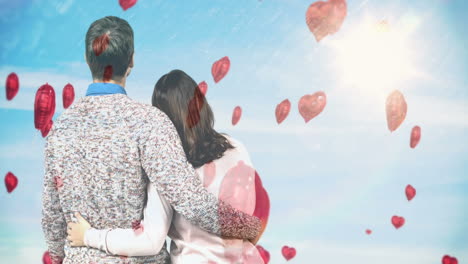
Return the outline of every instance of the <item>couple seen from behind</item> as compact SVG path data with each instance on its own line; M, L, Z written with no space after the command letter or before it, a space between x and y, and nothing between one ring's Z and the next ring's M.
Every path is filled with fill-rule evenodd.
M132 28L125 20L110 16L93 22L86 33L86 60L92 73L93 83L89 86L85 97L77 101L56 120L46 140L45 153L45 175L42 202L42 226L52 263L76 264L95 263L148 264L175 263L179 264L204 263L217 264L250 263L264 263L255 246L265 226L253 213L256 208L255 173L246 148L237 140L214 130L214 115L206 99L194 80L182 70L174 70L162 76L155 85L151 105L136 102L126 95L126 79L134 65L134 37ZM166 237L171 239L170 254L166 245Z

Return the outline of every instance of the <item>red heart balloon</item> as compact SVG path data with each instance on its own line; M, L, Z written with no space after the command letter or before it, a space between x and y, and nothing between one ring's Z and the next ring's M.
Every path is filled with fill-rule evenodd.
M391 220L392 223L396 229L398 229L404 225L405 221L406 220L402 217L397 216L393 216Z
M401 125L405 118L407 113L407 104L403 95L399 90L395 90L387 97L386 104L386 112L388 129L392 132L394 131Z
M418 144L421 138L421 128L418 126L414 126L416 127L413 127L411 134L410 142L410 146L411 148L415 148Z
M310 95L306 95L301 98L298 105L299 111L301 115L304 119L306 123L318 115L322 112L326 105L326 95L324 92L320 91Z
M230 66L230 61L228 57L226 56L215 62L212 66L211 72L214 79L215 83L217 83L226 76L229 70Z
M104 70L103 77L103 82L110 82L108 81L112 80L113 73L113 69L112 65L107 65Z
M205 164L203 167L204 173L204 179L203 183L204 187L207 187L211 185L214 180L216 176L216 166L214 162L212 162Z
M48 134L53 125L53 121L52 120L48 120L50 121L40 130L43 138L45 138Z
M372 230L368 229L367 228L365 232L367 232L365 233L369 235L372 234Z
M306 13L306 22L310 31L313 33L317 41L320 42L325 36L333 34L337 32L340 28L346 16L347 12L347 5L345 0L328 0L327 2L319 1L314 3L310 5Z
M47 125L50 120L52 120L55 110L55 92L52 86L45 84L40 87L36 93L35 99L34 110L34 118L35 128L40 130Z
M410 201L414 198L416 194L416 190L413 186L409 185L407 185L405 190L406 196L408 200L409 201Z
M75 96L74 87L69 83L63 88L62 95L63 103L63 107L66 109L72 104L75 98Z
M119 0L119 3L123 10L125 11L130 8L136 4L137 0Z
M448 256L450 255L446 255L444 256L443 256L442 260L442 264L458 264L458 260L454 257Z
M262 258L264 262L264 264L268 264L270 260L270 253L261 246L259 245L256 246L256 247Z
M208 86L206 82L204 81L200 83L199 82L198 87L203 95L206 95L208 88Z
M11 73L7 76L6 83L6 96L7 100L12 100L17 94L19 90L19 79L16 73Z
M141 223L141 220L136 220L132 222L132 228L134 232L137 236L143 233L144 229L143 223Z
M186 120L189 127L190 128L192 128L197 125L200 120L200 111L201 111L204 104L204 96L200 90L199 89L195 89L193 98L189 101L188 107L187 118Z
M287 117L289 113L291 108L291 104L289 100L287 99L286 99L279 104L278 104L275 111L276 119L278 124L282 123Z
M42 262L43 260L43 264L52 264L52 261L50 255L48 251L46 251L43 255Z
M291 259L295 257L296 253L296 252L295 248L286 246L283 246L282 250L282 254L284 258L288 261Z
M261 236L265 230L268 222L270 210L270 200L267 192L265 188L263 187L261 179L257 171L255 171L255 182L256 198L256 202L255 209L253 215L259 218L262 224L262 227L259 236Z
M240 106L236 106L234 109L232 116L232 125L234 125L234 126L238 123L240 119L242 114L242 110Z
M13 174L14 173L8 172L5 177L5 183L7 190L8 193L10 193L17 187L18 183L18 178Z
M100 56L107 48L109 44L110 40L109 35L108 33L105 33L100 36L95 38L92 45L95 56Z

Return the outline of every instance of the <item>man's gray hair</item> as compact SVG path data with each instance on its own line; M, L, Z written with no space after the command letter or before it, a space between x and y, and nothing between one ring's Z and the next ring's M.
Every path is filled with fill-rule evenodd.
M86 35L86 58L94 79L107 81L111 79L116 80L121 80L125 75L133 56L134 50L134 36L132 28L126 20L112 16L107 16L92 23L89 28Z

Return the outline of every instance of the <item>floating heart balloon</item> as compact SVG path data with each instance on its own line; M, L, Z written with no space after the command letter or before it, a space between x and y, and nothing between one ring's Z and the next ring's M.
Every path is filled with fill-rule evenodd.
M255 210L253 214L255 216L259 218L261 222L262 226L259 236L261 236L265 230L268 222L270 210L270 202L268 194L264 187L263 187L261 179L256 170L255 172L255 181L256 199Z
M63 102L63 106L66 110L73 102L75 97L74 87L69 83L63 88L62 95Z
M365 233L369 235L372 234L372 230L368 229L367 228L365 232L367 232Z
M310 95L306 95L301 98L298 105L299 111L301 115L304 119L306 123L318 115L322 112L326 105L326 95L324 92L320 91Z
M8 194L9 193L13 192L13 190L17 187L18 183L18 179L13 173L9 172L8 172L5 177L5 183Z
M242 110L240 106L236 106L234 109L232 116L232 125L234 125L234 126L238 123L240 119L242 114Z
M214 180L216 176L216 166L214 162L209 162L211 163L208 163L203 166L204 172L204 179L203 183L204 187L207 187L211 185Z
M193 98L189 101L187 115L187 123L190 129L197 125L200 120L200 111L201 111L204 104L204 96L200 90L199 89L195 89Z
M113 67L111 65L107 65L104 70L103 76L103 80L104 82L108 82L112 79L113 73Z
M218 198L228 203L235 208L239 210L248 214L252 214L255 209L256 198L254 190L253 192L254 184L255 170L251 167L244 163L244 161L239 161L234 167L228 170L221 183Z
M50 255L48 251L46 251L43 255L42 262L43 260L43 264L52 264L52 261Z
M409 185L407 185L405 191L406 196L408 200L409 201L410 201L414 198L416 194L416 190L413 186Z
M134 232L137 236L143 233L144 230L143 223L141 223L141 220L136 220L132 222L132 228Z
M208 88L208 86L206 82L204 81L200 83L199 82L198 87L203 95L206 95Z
M316 2L310 5L306 13L306 22L310 31L314 34L316 40L319 42L326 36L336 33L340 28L346 16L347 12L347 5L345 0L329 0L325 2L321 1Z
M295 257L296 253L296 252L295 248L286 246L283 246L282 250L282 254L284 258L288 261L291 259Z
M45 126L40 130L43 138L45 138L48 134L53 125L53 121L51 120L49 120Z
M212 66L211 72L214 79L215 83L217 83L222 79L225 77L229 70L230 66L230 61L228 57L226 56L215 62Z
M286 99L281 102L281 103L277 105L275 112L276 118L278 124L282 123L287 117L289 113L291 108L291 104L289 100L287 99Z
M136 4L137 0L119 0L119 3L123 10L125 11L130 8Z
M108 33L105 33L100 36L95 38L92 45L95 56L100 56L107 48L109 44L110 40L109 35Z
M35 128L41 130L45 126L51 121L55 111L55 92L52 86L45 84L40 87L36 93L35 99L34 110L34 118Z
M418 126L414 126L416 127L413 127L411 134L410 142L410 146L411 148L415 148L418 144L421 138L421 128Z
M55 175L54 180L56 187L56 189L59 190L63 187L63 180L60 176L56 176Z
M442 264L458 264L458 260L454 257L448 256L450 255L446 255L444 256L443 256L442 260Z
M392 223L396 229L398 229L404 225L405 221L406 220L402 217L397 216L393 216L391 220Z
M395 90L387 97L386 104L386 112L388 129L392 132L396 130L400 126L404 120L406 116L407 110L407 104L403 95L399 90Z
M233 263L254 264L265 263L262 256L259 251L258 248L251 243L247 241L246 240L243 244L242 249L242 260L239 262L231 262L229 263Z
M266 249L265 250L262 246L258 245L256 247L262 258L264 262L264 264L268 264L270 260L270 254Z
M7 100L12 100L17 94L19 90L19 79L16 73L10 73L7 78L6 81L6 96Z

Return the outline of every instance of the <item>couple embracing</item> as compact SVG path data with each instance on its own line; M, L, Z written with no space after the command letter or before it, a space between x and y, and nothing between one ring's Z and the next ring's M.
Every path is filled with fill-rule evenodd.
M262 225L259 219L252 215L255 209L255 173L245 147L238 141L213 129L214 117L210 107L194 80L183 71L174 70L163 76L156 83L152 97L152 106L139 103L126 96L125 82L133 66L134 43L133 30L125 20L115 17L105 17L92 23L86 35L86 59L93 77L93 83L89 86L85 97L77 101L57 119L46 141L42 225L52 263L144 263L148 264L171 263L264 263L254 245L262 232ZM171 239L170 254L166 246L166 236Z

